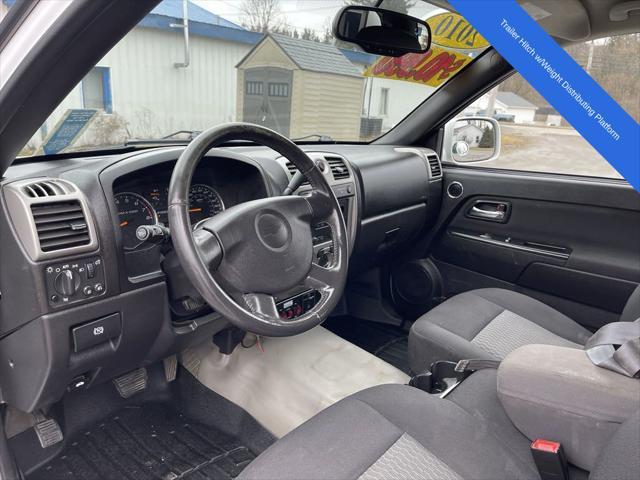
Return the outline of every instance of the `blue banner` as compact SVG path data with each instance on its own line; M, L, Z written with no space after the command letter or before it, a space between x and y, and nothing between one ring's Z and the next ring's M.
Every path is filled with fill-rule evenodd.
M515 0L449 0L450 4L473 25L518 72L632 185L635 189L640 191L640 125L589 76L536 22Z

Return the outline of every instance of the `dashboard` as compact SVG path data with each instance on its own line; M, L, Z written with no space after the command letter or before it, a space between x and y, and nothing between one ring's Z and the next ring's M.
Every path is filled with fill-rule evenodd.
M121 154L15 164L0 181L0 294L0 371L4 399L27 413L54 403L77 384L85 388L172 355L210 338L229 325L226 319L195 298L188 279L169 273L181 267L169 240L157 243L137 239L136 228L151 224L171 229L167 216L167 194L173 168L184 147L166 147ZM438 216L443 172L433 150L370 145L324 145L303 147L320 169L336 195L345 220L351 256L350 271L358 273L385 261L407 246ZM274 151L263 147L237 147L214 149L201 160L191 181L189 204L191 225L245 202L282 194L296 168ZM314 302L314 291L295 291L277 299L286 318L293 317ZM320 265L331 260L331 233L317 226L312 230L315 262ZM308 195L312 187L304 182L293 194ZM95 339L95 330L105 337Z

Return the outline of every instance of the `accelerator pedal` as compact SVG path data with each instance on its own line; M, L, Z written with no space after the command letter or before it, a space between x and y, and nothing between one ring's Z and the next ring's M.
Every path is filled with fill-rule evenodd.
M174 354L169 357L165 358L163 361L164 370L165 374L165 378L167 382L171 382L175 380L177 376L177 372L178 362L177 355Z
M148 376L146 368L142 367L114 379L113 382L120 396L126 399L146 389L148 381Z
M37 422L33 427L35 431L42 448L46 448L62 441L64 437L59 425L55 419L51 418L47 418L42 415L36 415Z

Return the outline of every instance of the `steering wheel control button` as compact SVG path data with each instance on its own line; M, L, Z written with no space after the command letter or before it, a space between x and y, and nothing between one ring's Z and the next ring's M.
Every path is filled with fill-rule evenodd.
M274 212L260 213L256 218L256 230L258 237L263 244L268 248L275 251L283 251L288 247L291 241L291 228L285 217L278 213Z
M81 259L77 259L45 266L43 270L50 307L59 308L76 303L89 301L105 292L105 278L104 271L101 267L102 261L100 257L95 256Z
M121 321L119 312L72 328L73 348L75 352L82 351L100 344L119 336L121 332Z

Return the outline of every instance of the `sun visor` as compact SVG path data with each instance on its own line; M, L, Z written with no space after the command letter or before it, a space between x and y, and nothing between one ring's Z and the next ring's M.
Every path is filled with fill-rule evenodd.
M526 10L529 15L537 21L548 34L554 37L574 42L588 39L591 34L591 29L589 17L586 9L579 0L518 0L519 5ZM446 0L428 0L434 4L450 10L454 10Z

